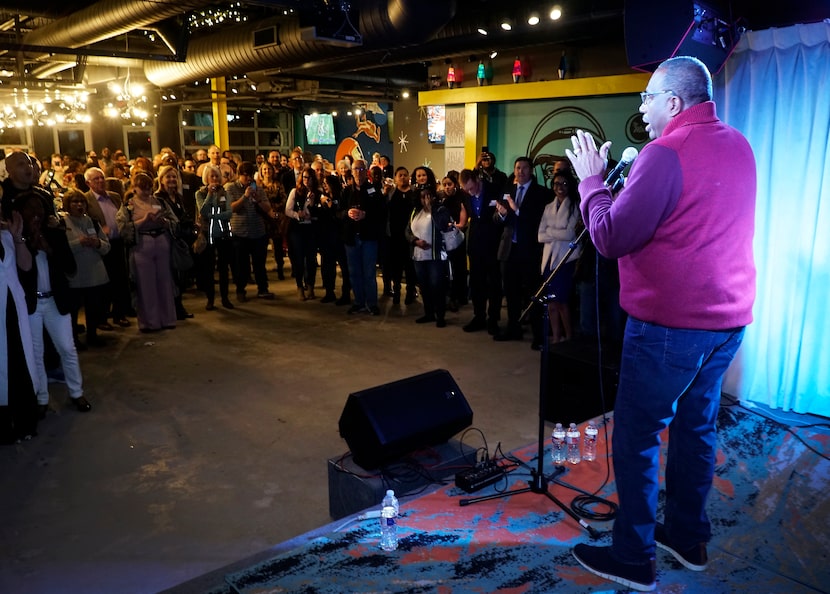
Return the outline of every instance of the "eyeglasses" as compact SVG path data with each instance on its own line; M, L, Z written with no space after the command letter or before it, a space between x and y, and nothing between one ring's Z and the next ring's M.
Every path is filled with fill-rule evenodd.
M664 90L657 92L640 92L642 104L649 104L654 96L659 95L666 94L670 94L674 95L674 92L671 90Z

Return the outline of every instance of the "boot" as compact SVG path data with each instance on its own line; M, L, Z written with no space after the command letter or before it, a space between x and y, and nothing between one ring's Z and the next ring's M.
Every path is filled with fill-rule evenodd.
M306 301L307 297L305 291L302 287L298 287L297 289L299 301Z

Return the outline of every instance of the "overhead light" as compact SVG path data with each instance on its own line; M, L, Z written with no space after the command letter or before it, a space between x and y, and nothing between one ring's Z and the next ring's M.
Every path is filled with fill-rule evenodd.
M495 51L491 51L489 55L489 58L492 59L496 58L498 56L498 52L494 50Z
M480 35L486 36L488 35L488 31L484 28L483 27L479 27L477 30Z
M332 110L331 113L332 117L337 117L338 113L336 110Z
M540 20L539 14L537 12L533 12L528 18L527 23L532 26L535 26L539 24Z
M507 31L511 31L512 29L512 24L510 20L509 19L505 19L505 20L501 22L500 26L502 30Z
M410 96L410 92L407 90L403 90L405 91L402 91L401 95L403 99L408 99Z
M554 5L551 10L549 15L551 20L557 20L561 18L562 14L562 10L560 6L558 5Z

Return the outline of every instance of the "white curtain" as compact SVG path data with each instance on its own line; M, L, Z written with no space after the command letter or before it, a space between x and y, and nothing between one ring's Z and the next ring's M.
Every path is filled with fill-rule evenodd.
M715 80L715 97L721 119L745 133L755 152L758 175L756 227L754 246L758 278L753 324L748 327L743 347L726 377L724 391L735 396L784 410L830 416L830 19L817 23L746 33Z

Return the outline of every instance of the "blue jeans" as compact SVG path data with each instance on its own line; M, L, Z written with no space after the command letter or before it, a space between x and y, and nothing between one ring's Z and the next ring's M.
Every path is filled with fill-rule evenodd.
M710 525L705 506L713 478L717 439L715 426L721 397L722 378L742 341L744 327L721 331L687 330L664 327L629 317L625 330L618 391L614 411L613 462L620 507L614 526L612 555L622 563L642 563L655 556L654 532L659 485L660 432L669 426L669 442L666 466L666 487L665 526L667 535L673 545L683 550L711 539Z
M362 240L356 236L354 245L347 245L346 248L351 285L355 297L354 306L376 307L378 303L376 270L378 251L378 242L371 240Z

